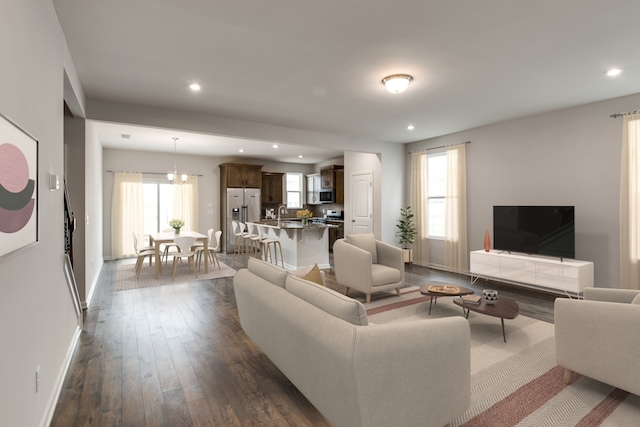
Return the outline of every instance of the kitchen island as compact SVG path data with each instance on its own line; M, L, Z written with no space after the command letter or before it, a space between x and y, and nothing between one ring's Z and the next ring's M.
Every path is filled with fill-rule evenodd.
M337 226L334 225L311 223L307 225L302 225L301 221L291 221L285 220L279 221L265 220L254 224L265 226L265 237L279 240L282 247L284 262L284 268L292 270L296 270L317 264L320 269L330 268L329 257L329 229Z

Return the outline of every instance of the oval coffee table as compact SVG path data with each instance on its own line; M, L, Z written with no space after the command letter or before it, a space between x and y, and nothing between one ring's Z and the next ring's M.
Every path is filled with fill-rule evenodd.
M431 296L429 310L429 315L430 315L432 306L435 299L437 305L437 297L460 296L474 294L474 290L472 289L456 285L449 284L441 282L427 282L420 286L420 294Z
M479 304L475 304L466 302L462 299L454 299L454 304L461 306L465 310L466 308L466 316L468 319L469 312L472 311L494 317L499 317L501 320L503 336L503 339L506 344L506 337L504 325L504 319L513 319L517 317L519 313L519 305L512 299L507 297L501 296L495 301L495 304L488 304L484 298L481 299Z

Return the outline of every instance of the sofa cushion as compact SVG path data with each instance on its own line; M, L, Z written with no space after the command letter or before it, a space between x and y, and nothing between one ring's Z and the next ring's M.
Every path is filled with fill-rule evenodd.
M325 274L321 271L316 263L312 266L308 266L302 269L298 270L288 270L288 272L296 277L302 278L313 282L323 286L325 285Z
M640 305L640 294L639 294L632 300L631 304L635 304Z
M286 279L286 288L290 293L324 311L329 314L355 325L363 326L368 325L368 321L365 308L362 303L318 284L289 275Z
M367 251L371 253L372 257L372 263L377 265L377 257L376 244L375 237L373 233L364 233L362 234L350 234L346 235L346 241L351 244L359 248Z
M380 264L373 264L371 267L371 274L372 286L389 285L387 284L395 283L400 281L402 277L401 272L397 269Z
M285 288L285 280L287 276L287 271L273 264L253 257L249 257L248 264L248 270L262 278L276 285Z

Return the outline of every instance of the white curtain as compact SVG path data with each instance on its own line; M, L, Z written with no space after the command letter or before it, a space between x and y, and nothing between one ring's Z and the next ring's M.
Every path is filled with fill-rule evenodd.
M445 268L451 271L462 272L468 271L467 230L466 185L466 164L465 143L449 147L446 149L447 165L446 189L445 204L445 239L444 243L445 253Z
M144 212L143 189L142 174L138 173L114 172L114 181L112 199L112 212L111 216L112 224L112 234L111 238L112 248L112 258L116 259L135 255L134 244L132 234L133 232L137 236L139 247L144 246L148 243L141 241L144 231Z
M427 155L423 151L422 153L412 153L411 160L411 187L410 200L416 226L416 236L413 247L413 262L420 265L429 265L429 231L428 214Z
M640 289L639 275L640 237L640 169L639 149L640 141L640 114L624 116L621 167L620 227L620 271L621 280L620 287L627 289Z
M199 206L198 183L198 176L188 176L187 181L182 184L174 184L174 195L173 218L182 219L185 223L183 230L199 231Z

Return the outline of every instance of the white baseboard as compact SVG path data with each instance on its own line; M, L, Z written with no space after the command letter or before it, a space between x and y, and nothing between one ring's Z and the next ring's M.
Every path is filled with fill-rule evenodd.
M74 354L77 343L82 332L82 327L78 325L74 333L66 354L64 362L60 371L59 372L54 385L53 391L49 399L44 413L39 426L44 427L50 426L53 418L64 382Z

